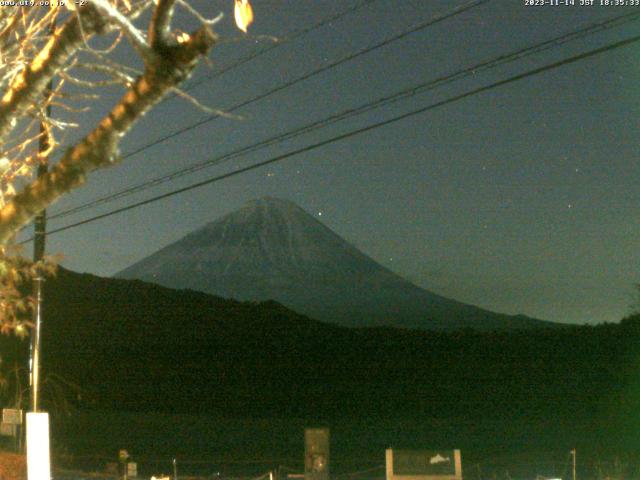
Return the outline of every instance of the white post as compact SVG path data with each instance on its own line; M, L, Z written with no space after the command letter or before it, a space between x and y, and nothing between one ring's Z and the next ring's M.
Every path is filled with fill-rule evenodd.
M48 413L38 412L28 412L26 415L27 426L26 431L27 455L27 464L28 480L51 480L50 461L49 434L49 420Z

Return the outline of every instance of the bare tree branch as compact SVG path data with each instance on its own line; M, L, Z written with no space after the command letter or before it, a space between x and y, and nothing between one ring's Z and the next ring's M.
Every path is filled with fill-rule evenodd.
M26 113L30 106L41 98L49 82L64 66L69 59L83 45L83 35L94 34L106 28L106 21L92 8L82 7L78 15L70 19L52 35L46 45L35 58L28 67L15 77L12 83L0 102L0 143L14 127L19 119Z
M211 28L221 17L207 19L182 0L88 0L88 5L75 8L71 15L61 15L59 9L0 8L0 155L0 301L0 333L25 334L32 325L29 319L34 303L33 297L23 295L25 282L55 268L52 262L32 262L21 256L14 244L14 235L38 213L69 191L81 185L92 171L113 165L120 160L119 147L121 140L139 119L169 92L174 91L198 107L205 109L196 99L178 89L179 84L188 78L200 59L204 58L217 39ZM95 88L121 83L126 92L106 116L80 141L70 146L50 171L31 180L34 170L55 149L63 149L52 134L77 126L66 114L85 110L96 102ZM129 65L117 63L109 55L125 36L143 62L143 69L138 71L136 61ZM203 25L191 35L172 27L172 17L179 3ZM117 32L108 49L98 50L89 44L95 36ZM136 25L147 8L153 8L150 22L145 33ZM52 20L64 16L62 24L52 31L50 27ZM47 110L55 104L60 117L54 119ZM44 139L43 148L35 152L33 144ZM27 185L17 193L16 187L23 184Z
M152 53L145 37L133 24L130 20L106 0L91 0L99 12L103 14L111 23L117 25L123 33L127 36L138 53L146 60Z
M84 183L87 174L94 170L112 165L118 161L118 148L120 139L127 133L136 121L140 118L168 92L189 76L196 64L199 57L206 55L216 40L208 28L202 27L185 42L162 46L162 55L157 56L156 60L147 64L144 74L140 76L119 102L94 130L76 145L68 150L57 165L51 171L28 186L0 210L0 244L4 243L20 228L28 223L34 215L49 205L66 192Z
M170 44L171 38L170 26L175 6L176 0L158 0L158 3L153 15L149 28L149 41L153 49L157 51L162 49L166 45Z

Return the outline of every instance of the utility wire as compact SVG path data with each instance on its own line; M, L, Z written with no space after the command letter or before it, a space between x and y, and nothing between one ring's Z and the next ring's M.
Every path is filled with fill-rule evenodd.
M213 73L207 75L201 79L195 80L185 87L185 90L190 90L202 84L210 81L266 53L298 38L324 26L377 1L378 0L363 0L358 3L340 12L326 18L312 25L294 32L289 35L282 40L277 40L268 47L254 51L236 61Z
M349 55L294 79L268 91L225 110L226 113L230 113L274 94L345 63L414 34L438 23L466 12L471 9L482 5L492 0L473 0L469 2L435 16L409 29ZM220 114L215 114L161 137L121 156L123 160L150 148L219 118ZM49 218L54 218L72 213L65 211Z
M379 122L374 123L274 157L240 169L195 183L136 203L59 228L49 231L50 235L83 225L130 210L207 185L271 164L278 162L296 155L314 150L323 146L338 142L361 134L429 111L494 89L533 76L598 55L624 47L640 41L640 34L605 46L530 70L490 84L408 112ZM19 243L24 244L34 239L30 238Z
M358 10L377 1L378 0L361 0L360 2L342 11L327 17L316 23L302 29L292 32L281 40L276 38L273 44L265 48L254 51L217 71L209 74L202 78L192 81L182 88L187 91L191 90L202 84L217 78L230 71L270 51L288 43L296 39ZM179 96L177 93L172 93L162 100L163 102ZM124 159L139 152L138 151L125 154Z
M288 132L282 133L240 149L201 162L114 193L95 200L60 212L49 217L51 219L60 218L143 191L158 185L166 183L175 179L267 147L346 119L416 95L510 62L560 46L568 42L588 36L606 29L620 26L640 18L640 12L620 15L604 21L598 22L561 36L556 37L547 41L487 60L456 72L409 88L366 104L338 113Z
M471 9L487 3L492 0L474 0L454 8L442 14L436 16L409 29L366 48L357 51L331 63L303 75L250 99L244 101L224 111L230 113L270 96L315 76L335 68L345 63L414 34L443 21L461 14ZM210 122L222 116L215 113L207 118L175 131L123 155L123 159L133 156L147 149L202 125Z

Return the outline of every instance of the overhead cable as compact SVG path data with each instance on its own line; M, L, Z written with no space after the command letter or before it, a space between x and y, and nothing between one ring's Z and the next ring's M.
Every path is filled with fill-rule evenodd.
M621 15L607 20L594 23L580 29L554 38L535 45L523 48L510 53L504 54L441 77L415 85L379 99L338 113L287 132L282 133L241 148L174 171L169 173L113 193L84 204L64 210L49 217L50 219L61 218L122 198L174 180L181 177L221 163L265 148L372 110L431 90L444 85L526 57L544 51L561 46L568 42L591 35L603 30L623 25L640 18L640 12Z
M89 218L50 231L49 235L58 233L149 204L189 191L233 177L319 148L334 143L425 113L429 111L524 79L551 70L627 46L640 41L640 34L602 47L536 68L484 86L476 88L435 103L359 128L291 151L245 167L195 183L185 187L178 189ZM34 239L30 238L21 242L22 245Z

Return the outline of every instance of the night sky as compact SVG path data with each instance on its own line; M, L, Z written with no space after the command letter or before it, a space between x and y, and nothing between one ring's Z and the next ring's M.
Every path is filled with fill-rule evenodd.
M640 161L640 42L519 81L211 185L51 236L47 251L63 253L68 269L108 276L254 198L268 195L293 200L372 258L420 286L454 299L494 310L571 323L597 323L622 319L634 300L634 283L640 282ZM211 158L412 86L618 15L640 11L640 7L610 6L524 6L524 0L494 0L302 82L236 112L243 118L220 118L137 154L109 171L97 172L85 186L50 208L51 215L177 169ZM223 110L468 2L448 0L376 0L323 27L280 46L212 80L200 83L189 91L207 105ZM451 97L466 91L638 34L638 20L464 79L193 174L91 210L51 221L48 228L54 229L168 191ZM256 22L245 36L233 26L232 1L206 0L193 5L209 18L224 10L225 18L216 28L222 41L212 52L213 67L200 66L190 84L257 50L273 45L268 36L283 38L361 2L349 0L253 0ZM174 98L163 103L141 121L123 143L123 154L208 116L183 100ZM91 125L105 110L96 109L82 118L82 128L68 142ZM114 92L104 92L104 109L117 98Z

